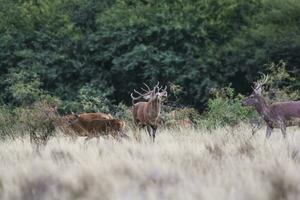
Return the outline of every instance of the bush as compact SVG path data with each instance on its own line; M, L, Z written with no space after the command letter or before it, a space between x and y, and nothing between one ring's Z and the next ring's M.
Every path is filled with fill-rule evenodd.
M19 129L21 131L20 127L18 126L19 124L17 119L13 113L8 107L4 106L0 106L0 138L3 139L10 138L14 138L18 135L15 134L19 133Z
M109 101L108 96L111 95L112 89L110 88L106 88L92 84L85 84L84 86L79 89L78 94L73 100L67 100L63 101L61 106L62 106L61 110L63 113L78 112L76 113L85 112L99 112L108 113L110 112L110 108L113 104Z
M212 97L208 100L208 107L202 116L200 121L198 122L199 126L204 127L208 129L212 129L228 125L233 126L243 121L246 121L254 115L254 112L247 107L242 106L241 102L244 97L241 95L236 95L234 91L231 87L224 87L226 88L212 90L211 93Z
M38 146L45 144L52 135L53 137L55 130L55 124L58 120L58 116L56 111L56 107L44 101L40 101L42 102L37 102L32 105L31 107L23 108L19 108L15 110L19 119L20 125L25 133L30 135L30 139L32 143L37 145Z
M131 128L135 127L133 119L132 110L132 108L125 105L121 103L117 104L119 105L111 106L110 111L111 109L111 113L115 118L123 120L126 122L126 126L127 128Z
M199 113L196 109L187 107L179 108L177 108L171 107L171 111L169 107L168 111L163 111L161 115L161 124L166 128L175 128L188 127L192 127L196 126L200 118L200 114Z
M285 101L296 100L300 98L299 93L300 93L299 88L295 87L296 83L297 83L297 79L290 74L286 68L286 62L282 61L277 62L279 63L270 63L266 65L265 66L267 73L269 77L268 82L264 85L264 89L262 94L265 98L268 103L272 103L276 102Z

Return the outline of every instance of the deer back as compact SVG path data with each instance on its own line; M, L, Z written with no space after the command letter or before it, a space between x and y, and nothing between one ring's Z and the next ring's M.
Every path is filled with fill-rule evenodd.
M77 118L77 119L71 122L71 126L78 126L85 130L85 131L87 135L92 134L93 136L96 132L97 133L104 135L108 134L112 134L116 135L118 132L122 132L125 126L125 122L121 121L123 120L113 119L91 119L93 120L87 119Z
M102 112L98 112L96 113L83 113L79 114L79 118L87 120L102 119L112 119L112 116L110 114L100 113Z
M270 106L272 113L270 114L275 115L285 120L287 120L295 118L300 118L300 101L292 101L288 102L281 102L275 103Z

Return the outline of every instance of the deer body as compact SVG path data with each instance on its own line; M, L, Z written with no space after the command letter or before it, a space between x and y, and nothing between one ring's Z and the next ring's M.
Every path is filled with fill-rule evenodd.
M160 115L161 107L160 103L158 99L154 99L148 102L139 102L133 105L133 114L134 118L137 123L145 124L149 123L150 124L155 124L159 115Z
M147 127L147 129L149 136L153 138L153 142L155 139L155 135L157 128L157 120L160 113L160 102L159 102L156 100L151 100L153 101L145 102L139 102L133 105L133 116L135 124L140 128ZM151 128L152 130L152 136L151 133Z
M286 136L286 127L291 126L300 125L300 101L296 101L280 102L268 105L264 99L261 95L261 89L262 85L266 83L268 79L265 75L264 81L260 83L260 82L256 83L256 87L253 88L253 92L250 96L243 100L242 104L246 106L254 106L258 113L263 118L267 125L266 136L268 138L270 137L273 129L276 128L280 128L282 133L285 138Z
M286 127L291 126L300 125L300 101L293 101L291 102L283 102L275 103L269 106L264 101L264 104L259 105L255 106L255 107L257 111L263 118L267 125L267 137L270 137L272 129L276 128L280 128L284 137L286 136Z
M125 126L125 122L121 120L117 119L82 119L79 117L74 120L70 121L70 126L73 127L77 127L73 129L75 130L78 127L82 128L79 130L80 136L87 136L87 140L93 137L97 137L106 135L110 135L114 137L115 138L120 137L118 136L129 138L126 134L123 133Z
M78 115L74 114L67 115L60 118L58 126L59 125L63 131L64 132L70 134L75 132L77 135L82 136L86 136L86 130L78 123L74 123L75 120L83 121L100 120L108 119L112 119L112 117L111 115L98 112L99 113L82 113Z
M287 120L290 120L294 118L300 118L300 101L288 101L290 102L285 102L275 103L270 106L270 110L277 115L282 117Z
M152 140L155 141L155 136L158 125L158 121L160 114L161 110L162 98L167 96L166 88L161 92L160 93L161 88L157 86L160 84L158 83L154 88L153 90L149 90L151 89L145 84L148 89L148 91L142 88L147 93L143 94L140 93L135 90L136 93L140 94L140 97L136 98L131 94L132 99L134 100L138 99L142 97L148 100L147 102L139 102L134 104L132 109L133 117L135 124L140 128L146 127L148 133L151 138L152 136Z

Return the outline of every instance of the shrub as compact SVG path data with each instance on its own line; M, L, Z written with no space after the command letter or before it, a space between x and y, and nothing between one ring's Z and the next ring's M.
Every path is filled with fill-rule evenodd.
M54 135L55 128L55 124L58 120L58 116L56 111L56 107L54 107L50 104L44 101L40 101L42 102L38 102L34 103L31 107L24 108L20 108L16 109L16 113L18 113L18 117L22 127L22 130L26 133L30 135L30 139L32 143L37 145L38 146L39 146L46 143L49 138Z
M85 84L84 86L79 89L78 93L79 93L76 97L76 99L63 101L62 103L62 107L61 109L63 113L74 112L98 112L109 113L112 103L108 100L108 96L111 94L112 90L109 88L104 88L100 86L96 86L92 84Z
M22 106L24 107L32 105L34 102L41 101L46 101L52 104L59 104L61 100L57 97L53 96L47 91L42 89L42 83L39 76L36 72L28 70L27 72L26 70L12 71L7 77L6 84L7 82L8 86L6 92L9 94L10 98L10 103L7 105L14 106Z
M216 128L216 127L228 125L232 126L244 121L248 121L252 124L254 132L255 126L260 127L263 122L254 109L249 107L249 108L241 106L241 102L244 97L241 95L237 95L231 87L226 87L221 89L215 89L211 91L211 97L208 102L208 107L202 116L202 118L200 121L200 126L210 129ZM291 100L295 100L299 98L299 91L293 87L296 85L296 79L287 71L286 67L286 63L283 61L276 63L271 63L264 66L265 70L269 77L268 82L264 85L263 96L268 103Z
M174 108L170 111L166 112L167 111L162 112L161 119L164 126L164 127L169 128L180 128L181 125L184 125L179 122L185 123L185 122L192 126L197 125L198 122L200 118L200 114L199 113L196 109L188 107L178 108L176 108L172 107ZM187 126L189 125L187 124L186 124Z
M269 103L277 102L282 101L296 100L299 99L299 89L295 87L297 79L291 75L286 68L286 62L282 61L281 61L277 63L270 63L266 65L265 66L267 73L269 77L268 81L264 86L263 95Z
M240 95L236 95L234 91L231 87L224 87L226 88L212 90L211 93L212 97L208 100L208 107L202 116L202 119L197 123L202 127L208 128L209 129L213 129L222 126L230 125L231 126L238 124L242 121L246 121L249 117L253 116L254 112L248 108L241 105L241 102L244 96Z
M133 118L132 111L131 107L129 107L121 103L117 104L119 105L111 106L110 111L111 109L111 114L116 118L123 120L126 122L126 127L129 128L133 128L135 126L134 123Z
M15 116L11 111L10 109L5 106L0 106L0 138L3 139L10 137L14 138L16 135L17 131L19 127L18 124L19 124Z

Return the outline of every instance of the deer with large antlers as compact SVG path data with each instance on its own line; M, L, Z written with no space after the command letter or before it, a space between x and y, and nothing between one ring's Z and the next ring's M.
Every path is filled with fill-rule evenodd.
M286 127L291 126L300 125L300 101L296 101L280 102L268 105L264 99L261 94L262 92L262 86L267 83L269 77L263 74L263 80L255 83L255 86L251 95L245 98L242 102L243 105L248 106L253 106L264 120L267 123L266 138L270 138L273 128L280 128L284 139L286 136Z
M167 87L166 86L163 90L159 85L159 81L154 87L151 91L150 87L147 84L143 83L146 88L147 89L141 88L141 89L145 93L141 93L134 89L134 92L139 95L138 97L134 97L132 92L131 96L133 104L133 109L132 111L135 124L140 128L146 127L150 138L152 138L153 142L155 141L155 136L158 125L158 121L161 110L161 106L162 102L167 96L167 90L166 92ZM142 102L134 103L135 100L138 100L142 99L142 98L148 101L146 102Z

